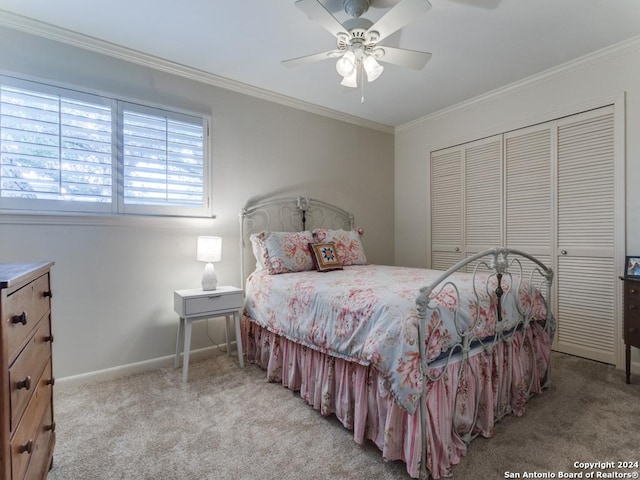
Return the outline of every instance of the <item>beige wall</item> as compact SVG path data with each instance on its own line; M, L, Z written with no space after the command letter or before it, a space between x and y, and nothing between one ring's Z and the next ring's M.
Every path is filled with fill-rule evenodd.
M0 262L54 260L53 285L54 371L59 378L165 357L174 353L177 318L172 309L172 290L198 287L203 266L195 261L195 241L198 234L213 234L223 236L223 261L215 266L221 284L239 285L238 212L250 197L279 193L286 195L302 194L337 204L354 213L357 224L365 227L364 246L370 262L393 263L393 212L394 135L255 98L16 31L0 27L0 45L14 45L20 48L0 48L0 71L137 100L200 112L212 117L212 140L214 221L140 218L130 217L125 219L30 217L0 214ZM203 322L194 327L193 348L211 345ZM209 333L216 344L224 342L223 321L210 321Z

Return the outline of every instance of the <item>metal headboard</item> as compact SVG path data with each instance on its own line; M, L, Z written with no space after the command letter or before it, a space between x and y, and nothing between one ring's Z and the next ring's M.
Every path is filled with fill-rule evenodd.
M341 229L350 230L354 228L354 215L335 205L319 200L307 197L297 196L268 199L255 202L249 201L241 211L239 215L240 224L241 260L241 280L243 285L247 277L247 272L251 272L255 267L255 259L251 250L249 238L251 234L263 231L297 231L312 230L318 228Z

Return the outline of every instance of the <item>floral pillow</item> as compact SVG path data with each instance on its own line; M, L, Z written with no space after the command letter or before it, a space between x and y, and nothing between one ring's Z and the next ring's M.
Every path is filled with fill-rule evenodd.
M251 234L250 239L253 253L256 260L256 270L263 270L267 268L268 257L266 249L262 241L262 237L258 237L262 234Z
M312 232L316 242L333 243L335 244L339 259L344 266L353 265L363 265L367 264L367 260L364 251L360 238L363 232L361 228L357 230L346 231L341 229L339 230L317 229Z
M264 265L268 270L270 274L278 274L305 271L309 271L314 269L313 261L309 249L309 243L313 242L313 237L311 232L307 231L301 232L262 232L257 235L257 239L262 248L260 254L264 261Z
M311 252L315 269L320 272L324 272L334 270L342 270L342 264L337 253L335 243L328 242L330 243L310 243L309 248Z

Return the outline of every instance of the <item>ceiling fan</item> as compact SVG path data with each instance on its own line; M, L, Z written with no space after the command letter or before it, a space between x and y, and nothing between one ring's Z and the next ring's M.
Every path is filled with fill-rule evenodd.
M412 21L416 16L429 10L431 6L428 0L342 0L345 12L351 17L343 23L339 22L319 0L296 0L295 5L337 38L337 48L326 52L285 60L283 64L290 67L322 60L337 58L336 69L342 77L341 85L357 89L359 74L363 82L365 72L368 81L372 82L382 74L384 67L378 61L393 64L418 70L423 68L431 57L431 53L391 47L378 44L383 40ZM393 6L376 23L361 17L375 2L382 6Z

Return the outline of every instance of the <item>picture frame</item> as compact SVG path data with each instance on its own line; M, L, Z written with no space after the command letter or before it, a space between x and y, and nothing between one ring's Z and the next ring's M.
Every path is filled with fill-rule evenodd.
M625 267L625 278L640 278L640 256L626 256Z

